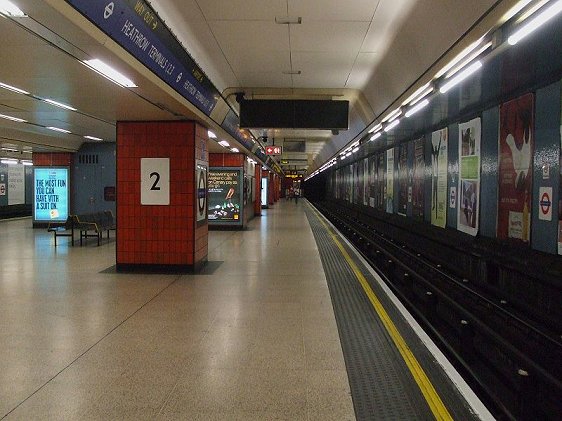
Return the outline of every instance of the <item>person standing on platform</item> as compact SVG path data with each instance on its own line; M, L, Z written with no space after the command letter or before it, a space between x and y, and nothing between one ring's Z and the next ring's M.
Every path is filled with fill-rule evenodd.
M299 188L295 188L294 191L295 204L299 203L298 202L298 199L300 195L300 190Z

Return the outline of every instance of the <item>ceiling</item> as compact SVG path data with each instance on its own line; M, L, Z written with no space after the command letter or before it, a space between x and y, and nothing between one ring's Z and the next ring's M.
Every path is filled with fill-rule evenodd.
M237 108L234 92L245 92L245 99L346 99L350 101L349 129L336 135L329 131L269 129L252 131L255 137L277 145L304 140L305 148L281 156L286 169L316 169L365 131L372 122L402 97L416 89L430 69L448 59L490 28L489 16L512 6L517 1L473 0L469 1L429 0L272 0L150 0L151 5L207 75L231 107ZM0 142L3 148L16 149L20 152L58 150L76 151L88 135L115 142L115 121L196 119L236 146L236 142L218 126L215 116L207 117L175 92L62 0L10 0L29 16L24 18L0 18L0 34L3 44L0 54L0 81L27 91L27 96L0 88L0 114L25 119L27 124L0 119ZM132 79L139 88L121 88L88 69L80 60L99 57ZM76 108L72 111L46 103L43 98L50 98ZM276 24L282 18L301 18L301 24ZM210 151L226 151L214 142L209 142ZM60 133L46 128L52 126L68 130L71 134ZM5 156L15 152L1 151Z

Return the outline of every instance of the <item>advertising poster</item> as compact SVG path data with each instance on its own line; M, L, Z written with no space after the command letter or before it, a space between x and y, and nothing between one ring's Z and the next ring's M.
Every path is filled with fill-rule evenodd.
M386 152L387 161L386 162L386 181L385 204L386 204L385 209L387 213L393 213L394 209L393 210L394 188L394 147Z
M359 161L354 164L354 185L355 189L354 198L354 203L359 204L363 203L363 165L361 161Z
M69 210L69 191L68 176L69 172L68 168L56 168L50 167L48 168L34 168L34 202L33 206L34 212L34 221L57 221L64 222L68 218Z
M349 166L344 167L345 175L345 201L352 203L352 191L353 193L352 184L352 179L353 165L349 165Z
M210 168L208 175L208 221L233 224L241 223L241 200L242 196L241 169L214 168Z
M368 170L369 190L369 207L375 207L376 189L376 177L377 165L376 167L377 161L377 156L372 156L368 158L369 172Z
M15 165L8 165L8 205L25 204L25 168L23 164L19 164Z
M366 157L363 161L363 205L368 206L369 204L369 195L370 187L369 189L370 184L369 163L367 158Z
M386 173L385 160L385 153L381 153L377 155L377 169L376 192L376 207L381 210L384 210L385 206L385 196L386 182L385 177Z
M412 193L412 216L415 218L423 219L424 213L424 176L425 172L424 149L424 139L421 138L414 141L414 153L413 170Z
M432 171L432 195L431 224L444 228L446 224L446 218L448 198L447 185L448 155L447 157L448 141L448 128L433 132L431 141Z
M532 94L527 94L500 106L499 170L498 215L497 235L499 239L515 239L528 243L530 239L532 181L532 159L534 147L534 124L533 119L534 99Z
M197 214L197 222L205 220L207 215L207 169L206 162L197 160L195 167L196 174L195 175L197 194L196 198L197 202L196 204Z
M459 124L459 164L458 199L459 203L457 217L457 224L458 230L474 236L478 233L480 197L480 154L481 132L481 122L479 117L465 123Z
M560 159L559 157L560 162L559 187L559 193L558 214L558 222L559 220L558 229L558 254L562 256L562 114L561 116L561 124L560 129L561 141Z
M407 153L407 144L401 144L398 149L398 179L399 185L398 208L397 213L406 216L408 197L408 176Z

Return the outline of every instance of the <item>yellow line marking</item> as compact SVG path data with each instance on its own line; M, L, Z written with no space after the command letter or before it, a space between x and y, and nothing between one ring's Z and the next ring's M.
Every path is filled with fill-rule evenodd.
M411 373L427 402L433 414L437 420L453 420L453 419L421 366L411 351L366 279L334 233L320 217L317 211L313 209L318 219L324 226L341 252L343 256L359 281L362 287L390 336L400 353Z

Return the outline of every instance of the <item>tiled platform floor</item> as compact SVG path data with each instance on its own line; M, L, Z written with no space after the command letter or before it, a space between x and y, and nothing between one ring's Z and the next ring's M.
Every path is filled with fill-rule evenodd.
M97 247L92 239L86 247L69 247L62 238L60 247L54 248L52 236L44 230L33 230L29 219L0 222L0 416L10 420L186 419L193 420L354 420L349 387L331 303L320 258L304 212L305 201L297 203L282 201L253 220L245 231L210 231L209 265L206 273L198 275L117 274L107 269L115 265L115 240Z

